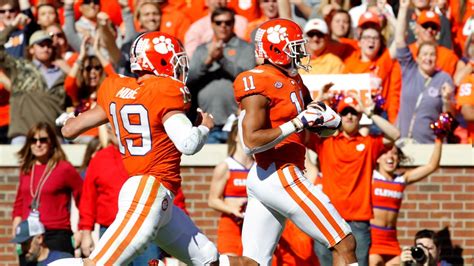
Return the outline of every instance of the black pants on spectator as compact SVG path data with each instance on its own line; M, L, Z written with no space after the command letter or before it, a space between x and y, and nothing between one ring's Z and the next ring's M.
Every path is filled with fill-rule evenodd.
M46 230L45 235L45 243L51 251L52 250L60 251L64 252L69 253L74 256L74 249L72 243L72 236L73 234L71 230Z

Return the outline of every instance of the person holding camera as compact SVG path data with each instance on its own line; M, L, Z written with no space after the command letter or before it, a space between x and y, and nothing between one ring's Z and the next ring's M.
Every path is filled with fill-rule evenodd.
M434 231L426 229L417 232L415 236L415 245L411 247L405 247L400 255L401 261L401 266L413 265L434 266L451 266L452 264L440 259L440 243L437 235Z

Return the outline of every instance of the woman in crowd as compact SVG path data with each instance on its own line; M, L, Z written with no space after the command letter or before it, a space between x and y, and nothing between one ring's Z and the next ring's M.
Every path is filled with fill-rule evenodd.
M247 174L254 162L253 158L245 154L241 145L237 132L237 122L235 122L229 135L228 140L228 153L229 157L224 161L217 165L214 171L210 189L208 203L211 208L222 213L219 223L217 235L217 245L219 253L231 255L242 255L241 232L245 209L247 201L246 182Z
M377 169L373 172L372 195L372 201L374 217L371 221L371 238L372 244L369 253L370 254L369 261L371 266L388 265L399 265L401 249L397 237L396 225L399 211L401 207L403 197L403 193L407 185L413 184L422 180L434 172L439 166L442 150L442 137L437 137L434 146L431 158L427 164L407 171L403 173L397 173L399 164L407 160L400 148L395 146L390 150L381 155L377 161L378 165Z
M372 80L372 89L379 89L382 96L386 101L384 108L387 113L390 122L395 123L398 113L401 82L401 71L400 66L391 56L389 51L386 47L384 37L381 32L381 24L380 20L376 14L371 12L366 12L360 18L358 25L359 36L358 39L358 50L345 60L345 73L370 73Z
M74 251L71 240L72 234L70 220L70 208L72 197L78 205L82 189L82 179L72 165L68 162L65 154L61 147L56 134L52 127L48 124L43 122L39 122L28 131L25 145L21 149L18 153L20 160L20 172L18 189L13 209L13 219L12 228L15 229L21 221L26 219L33 212L39 212L40 221L44 224L46 230L45 235L45 240L46 244L50 249L60 251L67 252L73 255Z
M437 52L437 44L432 42L424 42L419 45L416 61L413 57L407 45L405 38L407 12L410 0L401 0L400 4L395 37L395 41L397 58L402 68L402 87L400 101L400 108L398 116L398 125L400 129L401 135L405 142L432 143L436 140L433 132L429 127L430 123L436 120L441 112L449 112L454 115L454 95L453 82L451 78L447 73L438 70L436 66Z
M93 48L95 52L96 56L88 56L87 54L90 38L84 38L79 55L71 70L65 80L65 91L71 99L76 115L95 106L97 95L97 90L102 82L106 74L109 75L116 75L111 64L101 53L99 47L100 38L94 38ZM75 141L81 143L88 143L93 138L98 136L97 127L86 132L77 138Z

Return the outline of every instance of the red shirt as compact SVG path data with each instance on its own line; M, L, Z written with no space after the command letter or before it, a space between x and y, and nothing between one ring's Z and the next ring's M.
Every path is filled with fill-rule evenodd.
M49 177L46 181L40 193L40 200L39 204L40 220L44 225L47 230L60 229L71 230L70 221L70 214L71 192L78 206L80 202L83 181L74 167L68 161L60 161ZM27 173L20 173L19 180L19 184L13 210L13 217L20 216L23 220L28 217L30 210L30 205L33 198L30 191L31 172ZM33 187L33 191L37 190L39 181L47 165L38 164L34 166Z
M118 198L119 192L122 186L129 177L122 161L121 154L115 146L111 145L99 151L92 159L87 169L83 188L83 192L79 209L80 218L79 225L79 230L93 230L94 224L96 222L103 226L108 227L114 221L118 208Z
M365 136L359 135L347 139L342 132L339 135L322 139L314 138L314 146L310 147L317 152L320 163L320 167L322 174L322 184L323 190L330 199L333 205L345 220L356 221L368 221L373 217L371 201L371 193L372 173L375 168L377 158L382 154L385 149L383 142L383 137Z
M92 159L87 169L86 176L84 181L83 192L79 209L80 218L79 225L79 230L93 230L94 224L97 223L105 227L109 227L114 220L118 211L118 196L121 188L125 182L129 177L122 161L121 154L113 144L99 151ZM187 215L188 213L185 207L185 198L180 188L174 199L174 204L183 210Z

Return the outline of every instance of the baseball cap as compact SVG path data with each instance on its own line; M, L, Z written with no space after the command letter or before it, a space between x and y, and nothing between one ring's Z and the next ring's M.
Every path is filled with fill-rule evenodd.
M361 15L358 22L358 27L361 27L365 25L366 24L374 24L380 28L381 22L378 16L378 15L370 11L367 11Z
M344 110L344 109L349 107L352 108L358 112L360 112L360 111L357 100L354 98L350 96L347 96L339 102L337 108L337 112L339 113Z
M37 30L39 31L35 31L31 36L29 40L29 46L39 43L45 40L51 40L52 42L52 39L49 33L43 30Z
M439 27L441 26L440 22L440 18L438 14L433 11L427 10L425 10L421 12L417 19L417 24L422 25L426 23L433 23L437 25Z
M17 226L16 231L15 238L14 238L9 242L21 244L25 242L31 238L32 237L43 234L45 231L45 229L42 223L37 219L28 219L23 221Z
M307 22L304 27L304 32L305 34L311 31L315 30L320 32L324 34L328 34L328 27L325 21L324 20L315 18L316 19L312 19Z

